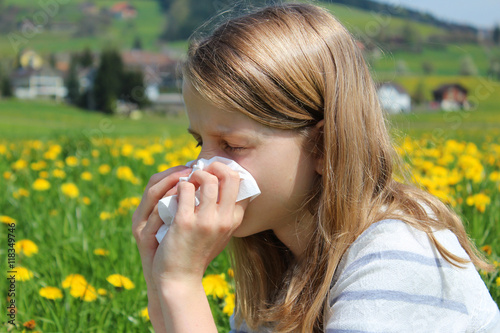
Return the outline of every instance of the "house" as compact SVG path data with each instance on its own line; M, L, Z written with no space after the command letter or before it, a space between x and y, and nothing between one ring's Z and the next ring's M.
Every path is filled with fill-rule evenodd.
M48 67L43 66L39 68L25 67L19 68L12 73L10 77L14 94L18 98L22 99L43 98L52 98L59 100L65 97L67 93L63 77L58 71Z
M386 82L378 85L377 88L377 92L382 108L387 112L391 114L402 113L400 112L409 113L411 110L411 98L407 91L400 85L396 83L390 82Z
M137 10L134 6L129 3L125 1L123 2L119 2L114 4L109 10L109 11L113 17L120 19L132 19L136 18L137 14Z
M178 62L166 55L161 53L156 53L133 49L135 50L125 51L121 53L122 58L125 68L132 71L139 71L143 73L144 77L145 93L150 101L154 102L158 99L160 92L160 88L163 86L173 85L176 77L176 70Z
M447 111L453 111L461 109L467 109L470 107L469 103L467 99L467 89L461 85L457 83L451 83L449 84L444 84L440 86L433 91L434 102L440 105L441 109Z

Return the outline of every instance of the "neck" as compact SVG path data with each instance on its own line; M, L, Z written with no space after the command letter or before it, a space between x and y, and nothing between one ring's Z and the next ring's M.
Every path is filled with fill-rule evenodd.
M295 259L300 262L304 259L305 251L312 237L313 230L313 216L309 213L307 213L286 225L278 229L274 229L273 231L277 237L292 253Z

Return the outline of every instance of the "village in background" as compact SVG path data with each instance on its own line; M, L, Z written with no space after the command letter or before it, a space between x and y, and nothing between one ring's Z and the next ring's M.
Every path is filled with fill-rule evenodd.
M188 29L179 21L174 30L170 22L172 36L168 37L168 23L159 39L167 40L184 37L181 48L169 47L167 42L157 51L145 49L140 34L134 37L132 45L120 48L109 45L99 48L86 46L82 49L43 53L25 41L26 37L15 33L39 29L35 24L35 15L32 20L19 18L20 6L2 4L0 0L1 20L0 26L11 45L17 52L14 57L0 59L0 98L16 98L21 100L40 99L51 99L73 105L83 109L138 118L143 112L178 113L182 111L183 104L180 92L181 86L181 75L180 70L187 43L186 38L196 25L208 19L198 12L187 18ZM351 32L358 38L358 44L370 66L382 57L394 54L393 72L388 75L375 75L379 97L382 107L389 113L430 112L440 110L451 111L471 109L474 103L468 100L468 88L456 80L444 80L432 87L420 80L411 92L398 81L398 77L410 74L408 63L402 58L396 58L401 52L422 53L429 45L435 49L439 44L458 43L480 45L487 50L500 44L499 26L488 30L447 23L445 35L423 35L407 16L404 26L396 33L390 33L389 26L371 35L358 28ZM124 1L98 6L102 2L82 1L75 7L85 18L77 22L60 20L50 25L51 31L72 30L75 37L98 36L115 20L132 24L141 14L137 1ZM471 56L466 54L459 62L455 75L475 77L481 74ZM158 0L159 7L163 9L169 22L175 21L172 11L180 9L174 5L181 3L189 7L190 2ZM493 55L489 59L486 75L493 79L500 80L500 57ZM431 58L418 63L420 76L431 75L438 71ZM9 24L4 20L7 16L16 18ZM206 15L215 13L216 7L208 9ZM372 1L353 1L365 6Z

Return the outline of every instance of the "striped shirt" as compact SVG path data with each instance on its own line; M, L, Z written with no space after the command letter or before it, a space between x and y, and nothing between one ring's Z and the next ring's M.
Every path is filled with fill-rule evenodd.
M453 266L443 259L425 233L410 226L400 220L388 219L373 224L357 238L344 255L336 271L329 294L329 310L326 315L325 332L330 333L417 332L500 332L500 313L480 276L472 264L468 263L464 269ZM457 237L449 230L434 231L435 239L449 251L463 258L469 258L459 243ZM271 332L264 330L252 331L244 324L237 329L231 316L231 332Z

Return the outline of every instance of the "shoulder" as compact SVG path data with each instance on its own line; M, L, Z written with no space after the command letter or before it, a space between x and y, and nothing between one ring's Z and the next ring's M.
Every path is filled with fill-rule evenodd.
M451 265L441 257L425 233L399 220L390 219L376 222L360 235L345 254L336 272L329 297L328 329L333 332L337 329L366 330L372 329L391 331L440 331L436 325L441 325L441 331L467 331L469 328L477 331L499 319L498 310L481 278L471 263L464 268L458 268ZM454 234L447 229L433 233L438 241L449 251L463 258L469 258Z

